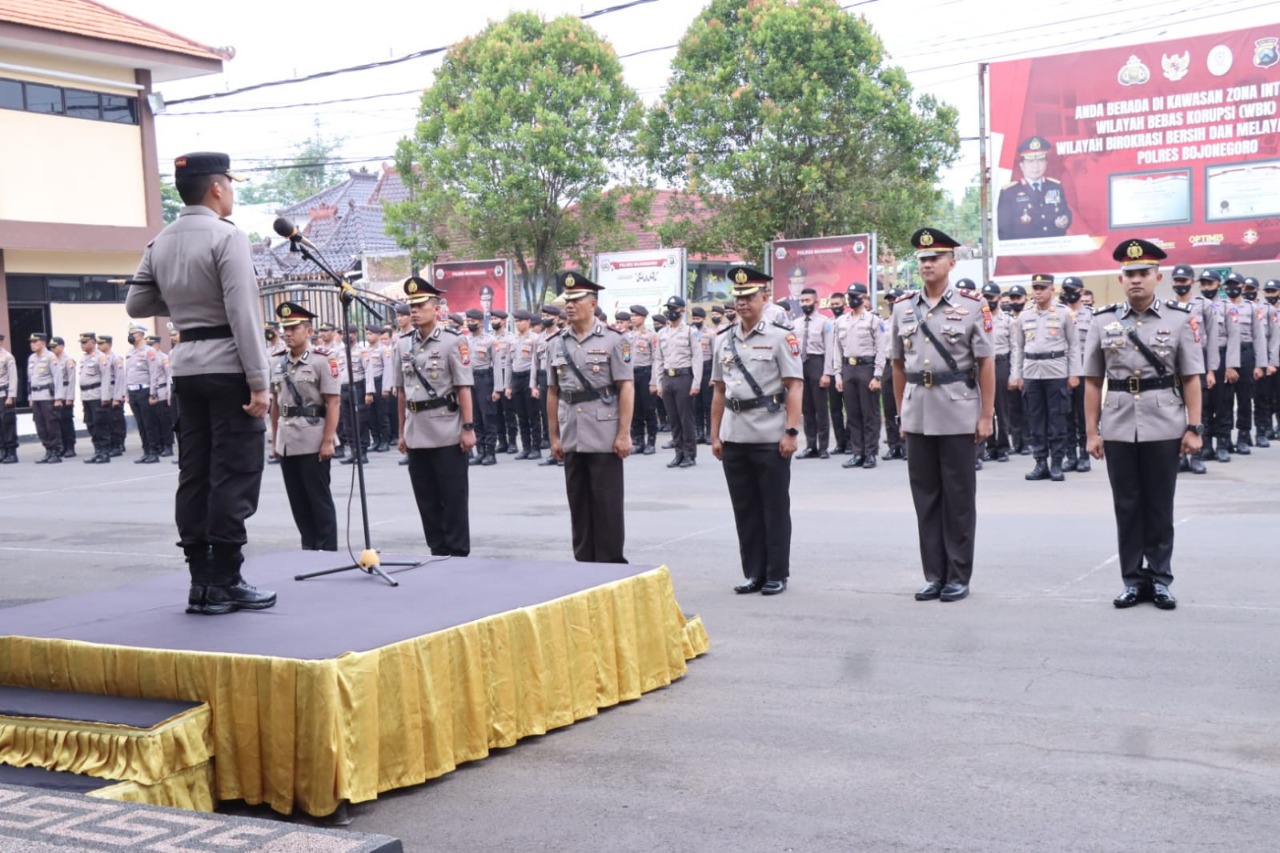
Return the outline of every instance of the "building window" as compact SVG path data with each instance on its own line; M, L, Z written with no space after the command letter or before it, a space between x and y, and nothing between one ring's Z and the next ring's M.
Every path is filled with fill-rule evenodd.
M43 303L47 301L45 287L45 282L43 276L17 275L10 274L6 278L7 298L10 303Z
M43 275L11 275L6 280L8 302L12 303L37 304L60 303L120 303L125 301L129 289L115 284L105 276Z
M139 124L138 98L0 78L0 109L22 110L44 114L65 115L70 117L135 125Z

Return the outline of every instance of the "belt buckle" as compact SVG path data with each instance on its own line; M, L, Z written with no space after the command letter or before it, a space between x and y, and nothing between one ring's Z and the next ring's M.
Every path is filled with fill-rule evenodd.
M923 386L927 389L932 388L934 383L934 375L932 370L926 370L921 373Z
M728 403L729 403L729 407L734 413L738 413L741 411L740 406L740 401L735 398L729 398Z
M1140 377L1135 376L1127 377L1127 389L1129 393L1135 395L1140 393Z
M668 368L666 372L669 377L676 377L676 369L672 368Z

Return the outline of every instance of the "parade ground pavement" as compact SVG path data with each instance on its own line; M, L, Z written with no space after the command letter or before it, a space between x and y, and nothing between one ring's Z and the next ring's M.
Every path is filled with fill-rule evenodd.
M1031 460L991 463L979 474L977 552L971 598L955 604L912 600L922 581L905 462L882 462L876 470L843 470L839 458L793 462L791 585L781 597L734 596L740 563L725 481L708 448L700 446L697 468L668 470L669 451L627 461L627 555L633 563L669 565L681 606L704 619L712 648L674 685L545 736L532 738L432 782L352 807L353 829L403 838L406 851L1248 851L1273 849L1280 834L1280 559L1276 526L1280 504L1280 446L1178 480L1174 565L1178 610L1114 610L1110 599L1120 591L1110 490L1104 465L1060 483L1023 481ZM22 464L0 468L0 608L183 571L172 522L176 465L132 465L133 451L109 465L35 465L36 449L26 444ZM496 467L470 469L473 556L571 560L562 470L504 456ZM374 454L367 469L374 545L391 553L426 553L407 474L394 454ZM249 533L251 554L298 547L278 468L270 467ZM344 526L352 467L334 465L333 489ZM351 505L352 547L361 548L358 504Z

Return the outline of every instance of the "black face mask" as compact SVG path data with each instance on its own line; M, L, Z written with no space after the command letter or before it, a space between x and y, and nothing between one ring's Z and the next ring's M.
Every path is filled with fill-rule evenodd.
M1068 304L1074 304L1080 301L1081 295L1079 292L1072 289L1064 289L1062 293L1062 300Z
M472 334L479 334L481 327L480 323L470 323L466 325L468 329Z
M1176 294L1180 296L1188 295L1192 287L1189 285L1174 285L1173 289Z
M988 299L987 302L989 309L993 311L998 309L999 305L998 299Z
M1217 296L1218 290L1217 286L1212 288L1201 288L1201 295L1206 299L1212 300Z
M1226 287L1226 293L1229 298L1234 299L1240 296L1243 290L1239 287Z
M1003 312L1013 314L1013 307L1011 303L1006 303L1000 306L1000 307Z
M726 312L726 316L727 320L731 322L735 321L737 316L735 312Z
M491 325L491 329L496 332L501 330L501 322L492 322Z
M835 317L841 317L845 310L845 306L841 305L832 305L830 309Z
M1256 301L1258 294L1256 290L1252 291L1244 292L1244 298L1249 301Z
M701 328L704 323L703 319L699 318L694 318L696 319L691 320L691 324L696 328Z
M801 305L802 312L806 315L812 315L815 309L816 305Z
M864 303L864 297L860 295L855 295L848 298L849 304L852 309L860 308Z
M1010 302L1010 309L1012 313L1018 313L1022 311L1025 306L1025 302Z
M679 319L680 315L680 310L677 308L669 307L664 310L664 314L669 320L674 321Z
M1274 305L1280 302L1280 296L1266 296L1265 298L1268 303Z
M711 318L711 323L716 326L720 325L723 321L723 315L717 314L713 314Z

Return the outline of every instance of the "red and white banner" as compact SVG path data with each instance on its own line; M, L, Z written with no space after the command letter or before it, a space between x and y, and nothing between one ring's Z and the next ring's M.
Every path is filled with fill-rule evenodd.
M473 308L481 309L487 314L493 309L508 310L510 283L510 262L503 260L441 262L434 265L433 283L446 293L442 299L450 312L460 313Z
M1115 270L1111 252L1118 241L1136 237L1154 241L1168 252L1171 262L1202 266L1280 258L1280 23L1231 32L1080 53L994 63L989 70L996 276L1024 276L1037 272L1082 274Z
M820 305L824 306L831 293L846 293L850 284L859 283L866 285L873 298L876 292L874 274L876 241L874 233L830 237L778 240L769 243L769 271L774 277L772 298L776 301L790 297L797 305L801 291L807 287L816 289Z

